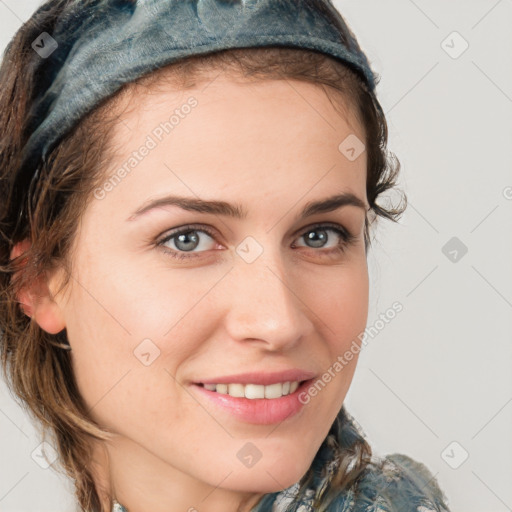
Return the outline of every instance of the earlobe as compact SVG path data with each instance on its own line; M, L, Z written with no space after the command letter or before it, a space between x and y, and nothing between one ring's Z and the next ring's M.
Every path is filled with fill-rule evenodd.
M42 329L51 334L56 334L63 330L66 326L61 307L53 298L48 285L46 274L37 278L33 283L19 291L17 298L21 305L22 310L37 323ZM29 240L24 240L15 245L12 250L10 257L13 259L24 253L31 245ZM24 259L23 265L27 262Z
M42 278L38 286L40 293L34 297L34 299L30 305L32 313L31 317L35 320L42 329L51 334L56 334L63 330L66 326L59 304L51 298L46 282L42 282Z

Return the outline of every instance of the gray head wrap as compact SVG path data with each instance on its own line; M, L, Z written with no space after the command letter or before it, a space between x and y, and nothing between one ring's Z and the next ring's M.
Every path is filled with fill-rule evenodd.
M16 193L25 193L37 178L41 164L60 139L73 128L82 117L124 85L156 69L185 57L232 48L268 46L288 46L314 50L325 53L340 60L354 70L364 80L370 92L374 93L377 76L372 71L365 55L339 13L328 0L76 0L65 3L52 34L44 33L34 42L33 47L40 55L37 90L38 96L34 101L29 128L30 137L23 150L21 163L17 176Z

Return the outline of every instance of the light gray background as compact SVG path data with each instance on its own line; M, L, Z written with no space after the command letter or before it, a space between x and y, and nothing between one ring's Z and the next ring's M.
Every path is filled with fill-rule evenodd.
M512 342L512 187L512 147L512 0L487 1L479 0L340 0L335 2L353 29L376 71L383 76L377 92L389 120L391 150L396 153L402 164L402 186L410 199L408 210L398 225L382 220L369 259L372 287L368 325L372 325L397 300L405 309L369 341L361 353L355 377L346 400L347 408L362 426L377 454L402 452L426 464L446 492L452 512L503 512L512 510ZM5 512L70 512L74 507L71 482L36 464L30 456L40 441L29 419L1 385L0 390L0 511ZM3 49L16 30L41 2L33 0L0 0L0 45ZM457 237L469 250L454 263L441 250L452 237ZM463 47L464 39L470 47L457 58L453 58ZM465 451L469 456L461 465Z

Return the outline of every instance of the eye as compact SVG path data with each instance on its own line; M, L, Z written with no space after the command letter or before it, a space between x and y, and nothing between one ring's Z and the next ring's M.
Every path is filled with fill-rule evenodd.
M204 247L204 245L201 234L213 240L215 236L213 232L203 226L190 225L174 230L156 244L158 247L162 247L163 252L174 258L183 260L201 256L194 252L196 248L203 248L202 252L209 249ZM324 224L315 225L308 228L299 238L311 245L307 246L312 249L325 249L327 243L332 238L336 243L327 248L329 250L315 251L329 255L341 253L358 238L350 233L341 226L337 224ZM336 236L334 238L327 233L334 233ZM297 247L294 243L293 247Z
M308 228L302 235L301 238L310 245L307 247L314 248L326 248L326 244L334 237L328 235L328 233L335 233L334 242L338 237L338 242L331 246L329 251L321 251L328 254L338 254L344 251L350 244L354 243L357 238L341 226L337 224L327 224L317 224Z
M192 225L190 225L170 233L163 239L157 243L158 246L162 246L164 252L175 258L182 259L192 258L198 256L195 254L186 254L201 246L201 236L197 235L200 233L205 234L210 238L213 239L213 233L209 230L203 227L200 229ZM173 248L167 248L167 244L172 241Z

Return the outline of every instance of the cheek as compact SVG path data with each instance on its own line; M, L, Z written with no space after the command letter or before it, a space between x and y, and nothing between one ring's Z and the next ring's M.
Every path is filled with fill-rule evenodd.
M352 275L349 279L343 279L339 281L340 290L339 294L333 293L327 309L328 320L331 328L326 335L326 339L330 340L329 346L330 374L337 375L338 386L347 392L354 375L361 347L361 335L364 331L367 323L369 291L368 276L367 272L363 271Z
M73 348L71 356L79 390L89 408L94 407L92 414L107 426L115 416L116 424L125 421L133 421L132 411L142 408L156 418L163 409L169 414L163 420L173 422L173 411L181 410L173 400L178 384L174 382L181 363L196 356L208 334L199 335L198 331L211 317L199 301L213 286L219 277L209 275L208 279L191 279L186 273L163 280L161 273L140 271L137 275L135 267L117 264L108 272L81 272L80 283L74 290L67 311L67 332ZM90 268L100 269L91 262ZM169 407L169 403L174 403L175 407Z
M349 264L331 270L328 275L324 272L318 273L314 288L310 285L309 292L303 293L308 299L306 303L314 313L316 327L320 335L314 353L323 364L321 373L308 392L302 396L303 403L309 403L316 412L311 420L314 427L320 433L320 437L325 437L331 425L342 406L353 379L361 346L360 335L366 327L368 311L369 283L366 261L354 260Z
M349 340L351 341L359 336L364 330L366 326L368 313L369 287L368 273L366 265L357 269L352 276L341 282L342 290L338 304L334 299L333 304L336 309L331 314L337 315L341 324L340 328L344 334L343 341Z
M369 283L367 266L365 261L359 260L350 265L343 266L328 272L323 271L315 281L308 280L309 291L304 292L304 296L308 298L308 304L320 320L317 327L323 334L324 339L329 341L329 346L336 356L348 346L365 329L368 315Z

